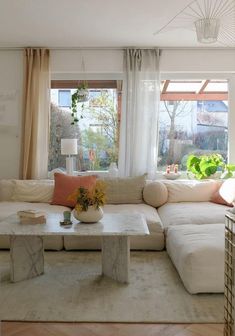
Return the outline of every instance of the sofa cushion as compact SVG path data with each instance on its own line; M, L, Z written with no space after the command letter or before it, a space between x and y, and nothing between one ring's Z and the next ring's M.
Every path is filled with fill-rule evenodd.
M159 181L156 181L146 184L143 190L143 197L145 202L150 205L157 208L167 202L168 196L168 191L164 183L163 183Z
M224 223L225 219L225 213L230 207L209 202L181 202L179 203L167 203L162 206L158 209L158 213L161 219L164 228L174 225L193 224L209 224Z
M16 213L21 210L36 209L43 212L48 213L61 213L62 219L63 217L63 211L67 210L71 210L68 207L52 205L46 203L16 202L9 202L5 201L7 202L0 202L0 220L2 220L7 217Z
M220 194L220 191L219 190L215 192L212 196L210 200L212 202L217 204L226 205L230 207L233 207L233 204L232 203L228 203Z
M166 244L167 251L181 278L187 290L191 293L219 293L224 291L224 224L204 224L203 226L199 225L189 225L173 226L167 231Z
M76 201L67 198L77 189L77 188L82 187L89 189L93 187L95 185L96 181L96 176L93 175L89 176L72 176L59 173L55 173L54 175L55 181L55 186L54 190L53 197L51 204L55 205L59 205L71 207L71 208L75 207Z
M46 180L48 181L34 180L16 180L12 183L14 183L14 187L11 199L13 201L24 202L28 202L49 203L52 199L54 188L54 181Z
M108 204L104 206L104 212L107 213L127 213L132 214L139 213L143 214L146 220L150 233L154 233L163 232L163 227L161 221L161 220L158 215L158 213L156 209L146 204L142 203L142 204L135 205L137 204L130 204L110 205Z
M13 193L14 187L14 181L16 180L10 179L1 179L0 182L0 201L10 201Z
M122 178L108 178L103 180L106 186L106 198L108 204L137 204L143 202L143 190L146 183L146 175L142 175L142 176Z
M205 202L210 201L212 195L219 189L220 185L219 181L211 180L204 181L190 180L182 180L178 181L163 181L168 190L168 202L172 203L179 202Z

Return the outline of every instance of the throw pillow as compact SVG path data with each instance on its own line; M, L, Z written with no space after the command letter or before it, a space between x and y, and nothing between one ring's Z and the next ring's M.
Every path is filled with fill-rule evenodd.
M148 184L144 187L143 194L144 201L148 204L156 208L161 206L162 205L167 202L168 196L168 191L166 186L162 182L158 181L155 181Z
M213 194L210 201L217 204L225 205L233 207L233 204L232 203L228 203L220 194L220 191L216 191L218 192L215 192L215 194Z
M143 189L146 183L146 175L136 177L118 178L108 178L103 180L106 186L106 199L108 204L137 204L143 202Z
M233 204L234 206L235 200L235 178L229 178L223 183L219 190L219 193L222 198L229 204Z
M75 205L75 201L69 200L68 199L69 195L73 193L77 188L82 187L89 189L93 187L96 183L96 176L90 175L92 176L72 176L59 173L55 173L54 176L55 181L55 185L53 197L51 204L61 205L70 207L74 207Z
M23 202L49 203L51 201L53 193L54 188L54 184L53 181L39 180L15 180L14 183L14 187L11 199L12 201Z

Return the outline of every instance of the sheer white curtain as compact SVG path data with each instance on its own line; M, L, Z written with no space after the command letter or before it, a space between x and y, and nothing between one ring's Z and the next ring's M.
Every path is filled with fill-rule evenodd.
M35 179L46 178L48 173L48 159L49 137L49 126L50 104L50 69L49 71L50 52L48 49L32 48L26 48L24 51L25 71L24 78L24 101L23 118L22 141L21 172L21 177L24 179Z
M120 139L119 162L119 168L120 176L133 176L148 173L149 178L154 178L157 166L158 121L160 94L159 63L159 49L127 49L125 52L125 58L124 60L126 72L126 100L121 119Z

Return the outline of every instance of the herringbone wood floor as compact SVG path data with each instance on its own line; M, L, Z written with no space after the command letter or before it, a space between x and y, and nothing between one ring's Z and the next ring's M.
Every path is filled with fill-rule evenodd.
M223 336L223 324L129 324L107 323L33 323L11 322L2 322L0 336Z

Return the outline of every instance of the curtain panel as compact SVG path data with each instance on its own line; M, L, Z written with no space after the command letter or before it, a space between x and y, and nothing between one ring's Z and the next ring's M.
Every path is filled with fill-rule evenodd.
M48 173L48 159L49 137L50 96L50 78L49 63L50 53L48 49L34 48L26 48L24 51L24 68L24 100L22 126L22 141L21 164L21 178L26 179L35 179L46 178Z
M124 62L126 77L126 100L121 119L119 161L119 170L121 176L135 176L147 173L149 178L154 178L157 167L158 129L158 123L160 95L159 60L159 49L128 49L125 51Z

